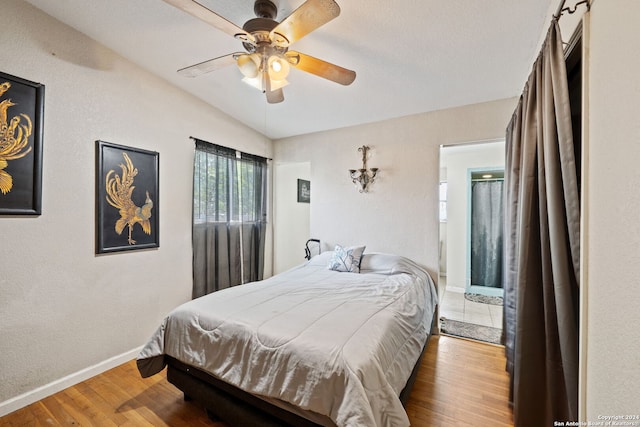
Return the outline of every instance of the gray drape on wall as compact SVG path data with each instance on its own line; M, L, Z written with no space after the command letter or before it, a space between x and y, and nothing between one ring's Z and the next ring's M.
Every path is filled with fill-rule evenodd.
M499 288L503 287L503 202L503 181L478 181L472 183L471 196L471 285Z
M511 376L511 393L515 426L550 426L557 420L577 420L578 370L578 338L579 234L580 206L573 141L566 70L558 24L554 20L506 133L505 208L505 286L504 329L508 371Z
M266 180L267 166L266 159L195 139L196 147L194 169L193 244L193 299L218 290L245 283L263 279L264 253L266 227Z

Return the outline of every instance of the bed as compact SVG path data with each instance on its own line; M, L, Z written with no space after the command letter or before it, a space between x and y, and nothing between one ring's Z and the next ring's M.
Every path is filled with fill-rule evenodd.
M231 288L201 297L179 306L166 317L137 357L137 365L142 377L152 376L168 366L167 378L190 398L201 401L208 411L232 425L353 426L409 426L409 421L403 407L432 328L437 301L435 286L429 274L417 264L401 256L374 253L361 255L355 264L344 264L340 258L342 248L337 247L336 251L324 252L298 267L265 280Z

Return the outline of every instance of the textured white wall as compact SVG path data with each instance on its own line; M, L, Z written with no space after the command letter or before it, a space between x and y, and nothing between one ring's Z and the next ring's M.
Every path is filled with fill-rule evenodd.
M582 359L587 372L581 387L587 394L581 411L586 420L594 421L605 415L640 415L640 401L636 392L640 379L640 292L638 277L640 266L640 222L637 217L640 210L640 167L640 79L637 74L640 67L640 34L637 29L640 18L640 3L636 0L599 1L594 3L591 11L587 61L589 73L587 94L589 98L587 182L583 192L586 202L585 257L583 265L586 277L582 287L586 295L582 328L586 351Z
M275 142L274 157L279 162L309 161L311 165L311 177L313 192L311 207L311 234L321 239L325 249L332 249L336 243L346 245L367 244L367 251L398 253L409 257L426 266L436 279L438 270L438 212L439 146L443 144L502 138L516 103L514 98L399 118L387 121L284 139ZM349 179L348 169L361 168L361 156L357 148L365 144L371 147L368 166L380 168L379 176L367 194L360 194Z
M176 89L79 33L20 1L3 1L0 16L0 64L3 72L45 84L43 196L43 214L39 217L0 217L0 269L0 415L10 407L2 402L142 346L168 311L191 297L191 232L193 143L187 138L191 135L260 155L271 157L272 142L220 112ZM94 256L95 155L94 142L98 139L160 152L160 249Z

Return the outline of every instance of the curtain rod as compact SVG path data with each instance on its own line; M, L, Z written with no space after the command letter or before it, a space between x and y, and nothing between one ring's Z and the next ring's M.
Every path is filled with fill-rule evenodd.
M553 16L557 19L561 16L562 12L562 8L563 9L566 2L566 0L561 0L556 12Z
M590 10L590 4L589 0L585 0L579 1L575 4L573 8L569 7L564 7L566 2L566 0L561 0L561 1L557 10L554 16L555 19L560 19L564 12L569 12L567 13L571 14L575 13L579 5L586 4L587 8L587 10Z
M245 153L237 149L229 147L227 147L216 144L210 142L196 137L190 136L189 138L195 141L195 142L200 141L209 144L213 146L219 147L225 150L233 151L237 153L245 154L249 156L257 157L268 160L269 161L273 161L273 159L271 158L253 154L249 153Z

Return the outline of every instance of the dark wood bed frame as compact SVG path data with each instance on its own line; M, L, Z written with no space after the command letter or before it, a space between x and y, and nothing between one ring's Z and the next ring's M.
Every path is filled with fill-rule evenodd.
M184 393L185 400L195 400L204 406L210 418L221 420L233 427L238 426L248 426L281 427L285 426L298 427L319 427L320 425L305 418L269 403L249 393L218 379L203 371L183 363L166 355L168 381L174 385ZM399 397L403 405L406 405L431 335L430 334L406 384ZM431 331L435 330L433 326L437 323L437 310L434 315Z

